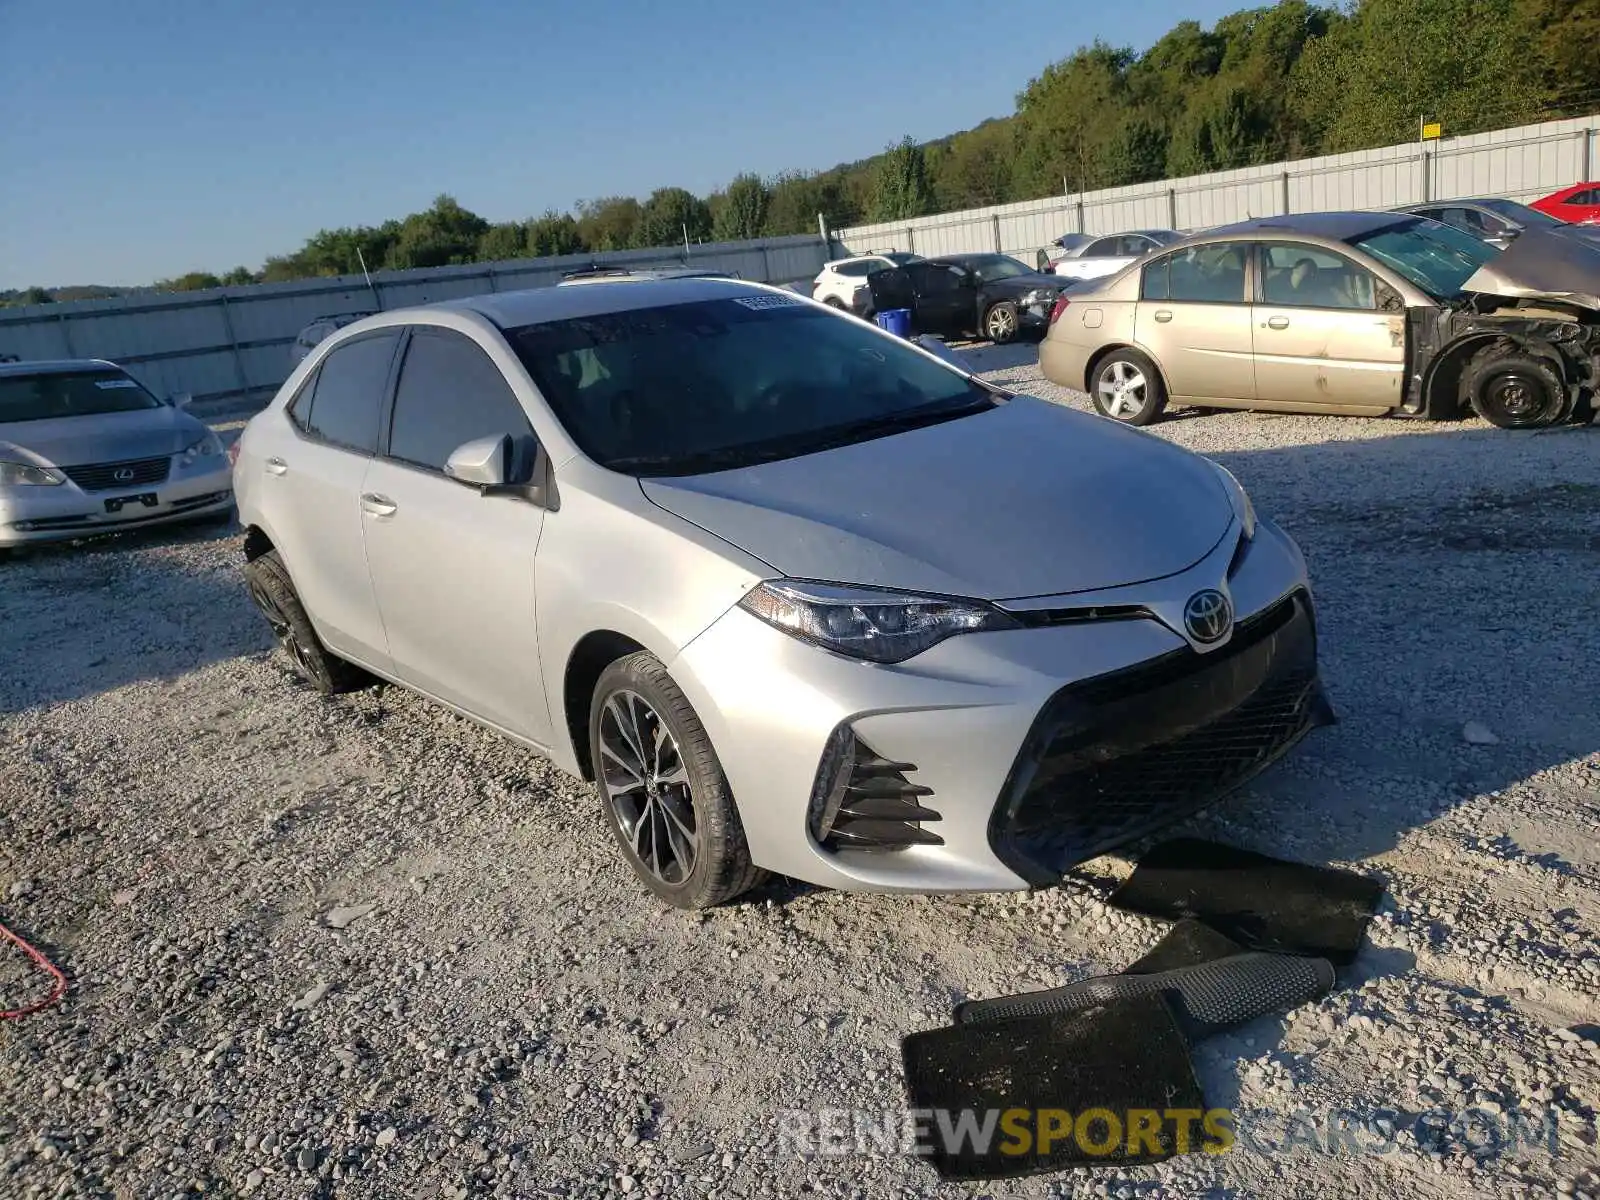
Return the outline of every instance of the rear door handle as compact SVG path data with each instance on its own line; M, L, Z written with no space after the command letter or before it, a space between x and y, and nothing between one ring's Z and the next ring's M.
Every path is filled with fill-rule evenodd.
M1169 322L1173 319L1173 313L1169 310L1159 310L1154 313L1154 319L1158 322L1164 323Z
M375 516L389 516L396 512L398 506L390 499L382 495L374 493L366 493L361 496L361 503L364 511Z
M1287 329L1290 323L1287 317L1278 316L1270 318L1266 323L1269 328L1276 330Z
M268 473L274 475L281 476L287 473L289 467L283 458L275 456L266 459L264 463L265 468Z

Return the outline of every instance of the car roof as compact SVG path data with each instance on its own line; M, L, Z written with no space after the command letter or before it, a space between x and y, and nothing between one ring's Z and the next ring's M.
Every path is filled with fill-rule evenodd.
M95 359L72 359L7 362L0 362L0 377L10 377L79 372L89 370L124 370L119 365L107 360Z
M1283 236L1304 235L1342 242L1394 224L1400 215L1394 212L1364 210L1294 214L1254 219L1207 230L1184 239L1184 245L1190 242L1278 235Z
M475 312L503 329L560 320L717 299L778 295L793 303L808 303L795 293L770 286L738 280L698 276L640 280L617 280L604 287L546 287L485 294L389 311L376 319L383 324L400 323L383 319L391 317L413 318L429 312Z

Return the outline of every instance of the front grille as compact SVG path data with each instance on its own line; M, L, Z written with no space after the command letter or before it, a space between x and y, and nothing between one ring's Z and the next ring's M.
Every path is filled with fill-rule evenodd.
M1230 644L1205 656L1187 649L1145 665L1066 687L1045 705L1014 767L990 825L991 842L1000 857L1032 883L1054 882L1068 868L1189 814L1218 798L1271 763L1326 717L1317 671L1314 625L1308 601L1298 593L1238 627Z
M166 481L171 467L171 456L109 463L62 467L63 471L72 482L85 491L103 491L158 484Z

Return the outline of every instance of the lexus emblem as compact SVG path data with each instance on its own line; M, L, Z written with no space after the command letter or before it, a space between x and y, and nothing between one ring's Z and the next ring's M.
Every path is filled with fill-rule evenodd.
M113 479L118 482L131 482L135 477L135 472L133 469L124 467L116 470L113 475Z
M1193 640L1203 645L1219 641L1229 632L1232 622L1231 604L1227 596L1217 590L1207 589L1195 593L1187 602L1184 609L1184 621L1186 629Z

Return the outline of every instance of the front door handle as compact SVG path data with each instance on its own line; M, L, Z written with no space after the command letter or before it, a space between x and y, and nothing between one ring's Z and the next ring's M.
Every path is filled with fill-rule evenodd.
M363 510L372 515L385 517L394 514L398 507L392 500L380 494L372 493L366 493L361 496L361 502Z
M1169 310L1159 310L1154 313L1154 320L1161 323L1170 322L1173 318L1173 313Z
M285 475L288 470L288 466L284 459L275 455L266 459L264 463L264 467L269 474L280 476Z
M1282 330L1288 328L1290 322L1287 317L1278 316L1270 318L1267 322L1267 326L1275 330Z

